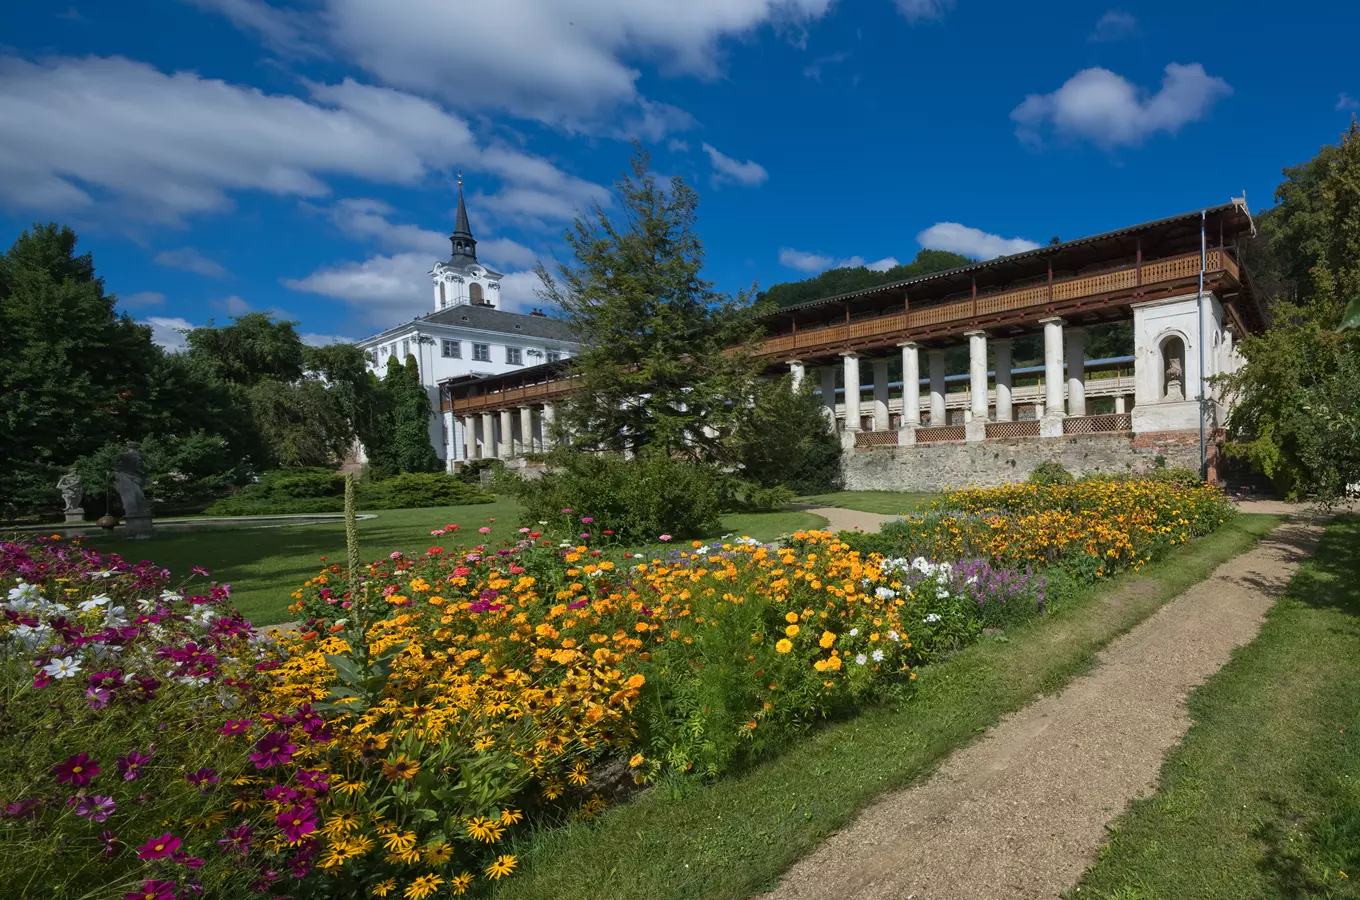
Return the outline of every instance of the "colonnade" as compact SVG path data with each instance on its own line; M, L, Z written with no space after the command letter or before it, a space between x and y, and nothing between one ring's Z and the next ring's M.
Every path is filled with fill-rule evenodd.
M463 455L458 459L496 458L506 460L535 452L545 452L554 445L552 434L556 416L555 403L545 403L538 407L529 405L457 417L463 432Z
M1044 339L1044 395L1030 400L1042 427L1041 434L1063 434L1062 418L1087 415L1085 356L1086 330L1070 326L1060 317L1041 319ZM1013 344L1010 338L992 339L984 330L966 331L969 353L969 402L965 417L970 439L989 422L1011 422L1016 420L1012 374ZM844 431L891 431L888 359L882 357L869 359L870 384L862 384L864 368L859 352L843 351L841 364L820 368L821 395L829 417L837 419L836 387L838 368L844 385ZM901 429L947 426L945 348L925 348L929 377L922 384L920 343L909 341L899 344L902 366ZM801 385L807 374L803 360L788 360L795 388ZM1124 413L1124 394L1114 395L1116 413ZM988 347L994 348L995 366L988 367ZM862 395L867 387L871 392L867 403Z

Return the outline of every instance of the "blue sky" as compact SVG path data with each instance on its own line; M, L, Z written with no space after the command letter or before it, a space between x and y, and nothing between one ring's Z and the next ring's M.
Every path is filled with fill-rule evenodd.
M636 136L653 152L656 172L683 177L701 191L700 227L708 252L707 274L724 290L800 278L837 264L906 262L924 245L987 257L1219 203L1245 190L1253 210L1267 206L1281 171L1337 139L1360 104L1360 70L1354 52L1360 3L1232 4L854 0L316 0L289 5L258 0L148 0L124 4L18 0L0 8L0 237L6 244L32 221L58 220L73 225L123 306L173 345L174 327L266 308L299 321L311 341L361 337L431 309L427 270L448 251L457 172L462 170L481 258L506 274L504 306L524 310L536 305L532 262L563 253L559 236L578 208L608 195Z

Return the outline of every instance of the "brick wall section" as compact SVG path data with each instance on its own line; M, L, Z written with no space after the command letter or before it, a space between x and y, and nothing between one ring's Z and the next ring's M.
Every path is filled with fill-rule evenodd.
M1142 473L1156 467L1158 455L1164 457L1167 467L1199 468L1199 436L1196 430L1139 434L1109 434L1040 438L995 439L987 441L855 449L844 454L845 488L853 490L935 491L952 486L990 486L1025 480L1039 463L1053 459L1077 476L1095 473L1120 474Z

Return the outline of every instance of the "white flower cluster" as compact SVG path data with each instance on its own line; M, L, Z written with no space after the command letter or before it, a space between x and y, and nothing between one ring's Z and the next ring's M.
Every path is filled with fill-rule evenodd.
M888 575L905 575L914 571L926 577L921 586L923 590L933 586L937 600L948 600L952 594L950 590L953 573L953 564L948 561L933 563L922 557L917 557L909 561L905 558L884 559L881 564L881 571Z

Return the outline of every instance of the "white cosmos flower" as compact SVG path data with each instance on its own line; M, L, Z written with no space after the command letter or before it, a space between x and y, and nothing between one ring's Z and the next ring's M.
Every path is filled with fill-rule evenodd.
M109 603L112 599L105 595L97 595L87 600L83 601L79 604L79 610L83 613L90 613Z
M856 626L855 628L850 629L849 634L851 637L855 637L859 635L859 630Z
M888 636L892 641L896 642L900 641L900 636L895 630L891 630L888 632Z
M78 674L81 668L81 663L74 657L55 658L41 670L48 676L59 680L74 677Z
M897 596L896 592L885 586L876 587L875 594L879 600L884 600L892 599Z
M866 655L860 652L855 658L856 663L860 665L865 665L868 659Z
M875 662L882 662L885 656L884 651L880 649L875 649L872 654L872 657Z
M932 613L927 615L923 621L926 623L933 623L937 622L941 620L941 616L938 614Z
M41 644L50 629L45 623L37 626L30 626L26 624L21 624L12 632L25 648L32 648Z

